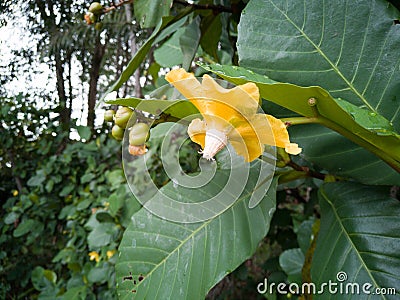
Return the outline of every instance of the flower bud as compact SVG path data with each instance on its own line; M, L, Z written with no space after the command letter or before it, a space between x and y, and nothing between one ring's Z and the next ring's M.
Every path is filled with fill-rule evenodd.
M144 123L138 123L134 125L133 125L129 133L129 144L133 146L137 146L142 145L146 142L149 137L149 131L150 129L148 125Z
M91 12L89 12L85 14L84 18L88 25L94 24L97 20L97 17Z
M105 111L104 117L104 121L109 122L113 121L113 118L115 114L115 111L113 110L109 110Z
M120 107L117 111L115 115L115 124L122 128L126 128L126 126L130 118L135 118L133 121L132 119L132 123L136 122L136 114L133 111L133 110L127 107Z
M95 27L96 30L101 30L103 26L103 23L101 22L96 22L94 27Z
M103 10L103 6L98 2L93 2L89 7L89 12L96 14L101 14L102 10Z
M112 129L112 135L115 139L119 141L123 139L124 131L125 130L117 125L114 125Z

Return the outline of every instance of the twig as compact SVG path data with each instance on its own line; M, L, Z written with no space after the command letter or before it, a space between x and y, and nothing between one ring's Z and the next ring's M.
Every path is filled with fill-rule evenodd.
M104 8L103 12L104 14L116 9L117 8L121 6L126 4L130 4L134 2L134 0L121 0L120 2L109 7Z
M219 13L224 12L233 13L233 12L232 8L221 5L205 4L203 4L189 3L183 0L174 0L174 2L185 6L190 6L196 9L212 10L215 12Z

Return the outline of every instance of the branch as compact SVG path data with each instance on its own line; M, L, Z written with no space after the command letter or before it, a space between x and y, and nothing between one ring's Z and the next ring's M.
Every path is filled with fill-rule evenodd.
M104 14L116 9L117 8L121 6L126 4L130 4L134 2L134 0L121 0L120 2L109 7L104 8L103 12L101 13L105 13Z
M220 13L224 12L233 13L233 12L232 8L221 5L205 4L201 4L189 3L183 0L174 0L174 2L180 4L184 6L189 6L194 8L195 9L212 10L213 12Z

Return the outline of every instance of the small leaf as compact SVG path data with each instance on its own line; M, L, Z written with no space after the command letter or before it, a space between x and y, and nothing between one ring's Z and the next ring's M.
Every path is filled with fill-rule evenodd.
M91 131L90 127L86 126L77 126L76 128L81 138L82 139L86 140L86 141L90 139L91 135Z
M13 211L9 213L5 216L4 221L5 224L9 225L13 223L17 220L18 220L19 216L19 214L14 211Z
M25 220L21 223L18 226L14 231L13 234L14 237L20 237L30 232L34 227L36 223L36 221L32 219L28 219L26 220Z
M36 175L35 175L29 179L27 183L29 187L30 186L38 186L42 184L45 180L46 179L46 175L44 174L43 170L40 170L36 172Z
M170 8L172 4L173 0L134 0L134 10L135 16L139 23L142 28L148 28L156 26L158 24L162 17L169 15Z
M112 223L100 223L95 227L93 231L90 232L87 238L88 244L90 249L95 249L107 245L112 241L115 230L116 229L114 224Z
M62 295L62 299L65 300L82 300L86 299L87 289L88 288L84 285L80 285L82 286L78 286L70 288Z
M88 173L84 175L81 178L81 183L84 184L91 181L92 180L96 177L96 175L92 173Z
M280 255L279 259L279 263L282 268L288 276L288 280L291 282L300 283L302 282L302 268L304 263L305 257L301 249L300 248L297 248L293 249L286 250Z

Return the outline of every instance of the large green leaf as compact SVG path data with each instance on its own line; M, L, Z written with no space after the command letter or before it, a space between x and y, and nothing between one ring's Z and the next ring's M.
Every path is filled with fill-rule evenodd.
M276 179L274 179L267 194L258 206L252 209L248 209L248 202L255 189L257 173L260 166L258 162L252 165L246 187L236 202L228 209L218 216L203 222L188 224L175 223L163 220L143 209L133 215L132 222L125 232L119 249L120 257L116 265L119 299L203 299L211 287L241 264L244 260L252 255L261 239L266 235L272 215L275 209ZM187 201L197 201L197 198L219 190L230 174L219 170L213 180L201 189L201 193L188 193L187 189L174 187L172 183L162 188L174 193L177 197L194 198Z
M312 122L320 123L340 132L350 139L364 146L379 147L374 153L379 156L384 152L400 161L400 142L397 133L393 132L385 119L378 115L370 115L362 109L342 100L333 99L325 90L319 87L302 87L291 84L275 82L267 77L245 69L241 67L214 65L200 65L204 68L217 74L223 78L236 84L243 84L247 82L254 82L259 88L261 96L266 99L306 117L314 119ZM362 182L372 184L394 184L400 181L400 174L388 167L385 163L362 148L334 133L319 126L307 125L307 129L300 125L291 127L291 136L303 149L303 157L334 174L354 178ZM311 107L307 101L311 98L317 99L318 119L320 115L324 120L317 120L315 114L315 108ZM367 141L369 145L365 145L360 139ZM383 130L388 135L382 135ZM323 122L326 118L330 122Z
M180 38L179 43L182 51L183 57L182 67L188 71L198 49L199 44L201 35L200 26L200 18L198 15L186 28L184 34Z
M400 233L398 229L400 222L400 204L398 200L390 198L389 187L374 187L353 183L326 183L321 188L319 194L321 210L321 224L311 268L312 281L318 286L329 281L340 282L336 277L339 272L346 272L347 278L342 284L355 283L360 284L360 291L363 284L369 282L372 286L370 291L377 287L382 288L396 288L398 294L400 289ZM398 296L378 296L366 295L361 292L361 296L356 294L352 297L359 299L398 299ZM326 293L318 296L318 299L348 299L349 295Z
M179 43L180 38L185 31L185 28L180 28L165 42L159 47L154 51L154 57L157 63L163 67L171 67L182 63L183 59L183 55Z
M163 16L168 16L173 0L134 0L134 11L136 19L139 20L139 23L142 28L147 28L156 26Z
M265 74L278 81L295 83L303 86L318 85L328 90L334 98L343 98L357 106L367 108L370 112L380 114L392 122L398 132L400 128L400 74L399 70L400 60L399 52L400 46L400 26L394 23L400 13L385 0L335 1L313 1L295 0L290 2L275 0L253 1L249 2L242 14L238 30L238 48L240 65L256 71L261 74Z
M356 180L361 183L379 185L395 185L400 183L400 173L390 167L384 162L368 151L333 131L319 125L310 124L312 125L303 125L293 126L289 128L290 137L303 148L302 157L319 167L329 171L330 173L347 179L351 178Z

